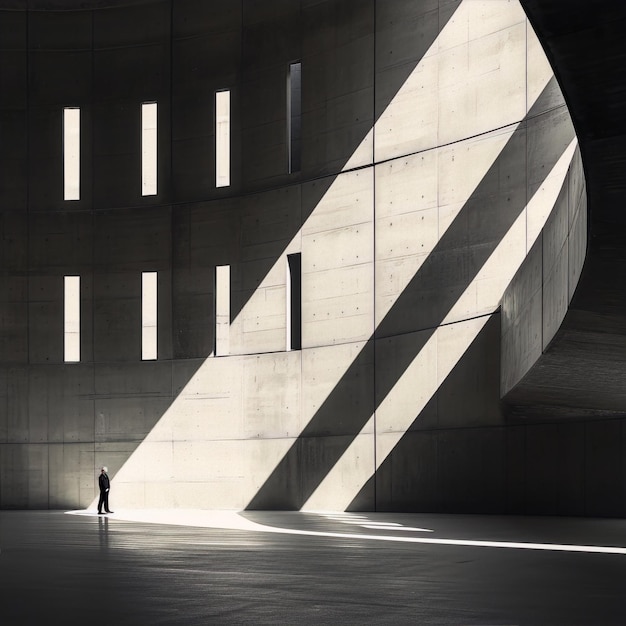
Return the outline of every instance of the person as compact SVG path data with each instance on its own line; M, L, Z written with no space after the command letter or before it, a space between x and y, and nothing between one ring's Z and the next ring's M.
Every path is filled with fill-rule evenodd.
M108 500L110 488L110 481L107 472L108 470L106 466L102 466L99 478L99 483L100 495L98 503L98 514L109 513L113 513L113 511L109 510L109 502ZM104 512L101 510L104 506Z

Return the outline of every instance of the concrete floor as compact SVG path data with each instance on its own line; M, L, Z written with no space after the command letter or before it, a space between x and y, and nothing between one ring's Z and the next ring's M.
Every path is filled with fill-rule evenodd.
M143 625L268 624L391 624L508 625L521 624L606 625L626 623L626 520L374 513L340 514L279 512L117 511L108 517L85 511L0 511L0 622L1 626L52 624Z

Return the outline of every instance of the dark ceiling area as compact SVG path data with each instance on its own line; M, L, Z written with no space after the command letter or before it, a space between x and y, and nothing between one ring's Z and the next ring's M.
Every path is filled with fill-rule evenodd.
M3 10L56 11L71 11L100 9L148 4L154 0L2 0L1 6Z
M542 43L564 93L579 139L586 171L592 221L592 235L603 234L606 225L626 225L626 212L623 207L626 196L625 166L626 150L626 3L614 0L585 1L579 0L568 1L522 0L522 4Z
M520 383L504 399L511 417L517 419L575 418L620 416L626 414L626 68L626 3L619 0L520 0L548 56L567 102L579 141L587 184L589 219L589 238L587 256L582 276L563 325L543 355Z

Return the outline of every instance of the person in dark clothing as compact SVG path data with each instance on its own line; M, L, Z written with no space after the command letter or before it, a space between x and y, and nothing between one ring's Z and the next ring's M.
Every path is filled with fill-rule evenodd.
M101 473L99 477L99 483L100 495L98 503L98 514L109 513L114 513L109 510L109 504L108 500L110 487L110 481L107 472L107 467L105 466L101 468ZM104 506L104 512L101 510Z

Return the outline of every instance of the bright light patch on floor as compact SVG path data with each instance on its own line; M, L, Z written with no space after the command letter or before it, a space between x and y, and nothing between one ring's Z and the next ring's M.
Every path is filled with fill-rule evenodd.
M415 532L435 532L431 529L420 528L414 527L407 527L399 525L397 527L393 527L392 530L396 531ZM371 529L379 529L381 530L387 528L378 524L364 524L360 527Z
M616 546L603 546L513 541L496 541L446 538L432 538L317 531L265 525L249 520L236 511L179 510L165 509L149 510L118 511L112 516L108 516L112 523L116 520L132 521L143 523L165 524L270 533L346 539L355 540L396 542L435 545L464 546L482 548L512 549L605 554L626 555L626 547ZM98 516L97 512L85 510L66 511L67 514L83 516Z
M394 528L402 526L403 525L399 523L389 522L373 522L371 523L377 527L387 527Z

